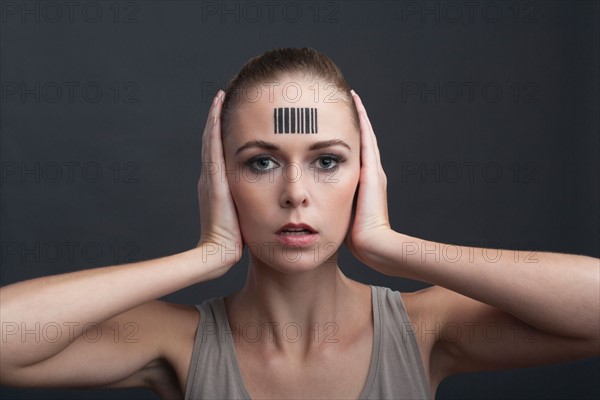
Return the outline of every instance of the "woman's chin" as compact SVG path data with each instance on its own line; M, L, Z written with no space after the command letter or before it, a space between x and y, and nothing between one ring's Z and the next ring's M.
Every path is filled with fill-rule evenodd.
M288 247L274 248L269 254L258 254L252 251L251 263L257 264L274 269L282 273L289 274L301 273L317 269L325 264L336 264L336 257L334 257L335 251L329 246L324 249L321 245L315 244L315 246L310 248L302 248Z
M255 243L248 246L254 263L257 260L264 264L278 266L274 268L292 272L314 269L322 264L335 261L340 245L331 241L325 242L320 240L308 245L286 245L285 243L269 242L270 243L263 242L260 246Z
M262 267L267 267L276 271L280 273L285 274L294 275L316 270L322 267L325 263L318 263L313 260L303 260L301 259L294 262L283 260L275 260L269 263L261 262Z

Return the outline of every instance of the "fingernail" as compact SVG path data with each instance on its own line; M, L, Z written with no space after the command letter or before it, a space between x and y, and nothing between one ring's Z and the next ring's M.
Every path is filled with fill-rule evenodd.
M354 90L352 90L350 91L353 96L357 94L356 93Z

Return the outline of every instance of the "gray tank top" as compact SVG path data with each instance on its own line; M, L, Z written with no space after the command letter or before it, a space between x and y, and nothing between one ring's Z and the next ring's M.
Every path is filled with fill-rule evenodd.
M373 349L367 380L359 399L432 399L423 365L414 333L399 292L386 287L371 285L374 326ZM197 306L201 316L195 339L188 376L185 400L214 399L251 399L244 385L235 351L233 335L227 317L223 297L209 298Z

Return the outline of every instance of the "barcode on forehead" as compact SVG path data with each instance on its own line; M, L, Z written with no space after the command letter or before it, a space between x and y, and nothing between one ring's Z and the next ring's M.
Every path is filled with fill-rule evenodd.
M274 108L274 133L277 134L297 134L314 134L318 133L317 118L317 108Z

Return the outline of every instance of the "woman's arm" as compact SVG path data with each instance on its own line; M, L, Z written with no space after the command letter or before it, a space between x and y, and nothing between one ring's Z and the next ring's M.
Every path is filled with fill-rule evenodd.
M362 166L357 204L353 224L345 241L354 255L369 266L387 275L410 278L438 285L505 311L527 323L548 333L576 338L597 340L600 324L600 259L581 255L540 252L531 259L525 259L523 254L513 250L502 250L450 245L421 239L393 231L390 226L387 209L387 179L382 167L376 137L360 97L354 93L355 104L360 117Z
M217 247L211 248L201 246L182 253L137 263L99 268L34 279L5 286L0 289L2 338L0 342L0 360L3 378L12 369L29 366L55 356L81 335L84 327L90 327L141 304L168 294L193 284L217 278L232 265ZM62 335L54 335L59 326ZM52 337L47 341L45 336Z
M379 238L380 244L374 249L369 265L385 274L418 280L441 286L500 309L547 333L581 339L598 339L600 324L600 260L589 256L546 252L537 252L526 258L523 251L493 249L443 244L390 231Z
M225 273L240 259L243 248L233 201L230 195L227 181L223 181L208 168L202 168L198 186L198 194L200 205L201 235L197 248L177 254L146 261L94 269L34 279L9 285L0 289L0 319L2 334L0 345L0 380L3 384L23 386L58 385L67 387L105 385L122 381L162 356L162 342L167 338L164 332L181 329L180 322L169 324L176 313L160 302L150 301L191 285L217 278ZM202 159L204 163L224 163L221 140L220 113L224 93L220 90L211 106L202 139ZM136 346L121 340L111 340L117 333L126 334L130 322L134 331L139 328L140 345ZM81 340L85 328L91 329L92 340ZM96 340L98 329L95 324L102 325L105 333Z
M413 237L393 231L389 223L387 209L387 179L382 167L376 137L360 98L354 94L361 125L361 174L356 209L345 243L358 259L383 274L429 282L433 286L404 296L416 336L429 363L430 376L435 385L448 376L459 372L516 368L557 363L592 357L600 355L600 260L589 256L543 252L526 257L524 252L449 245Z

